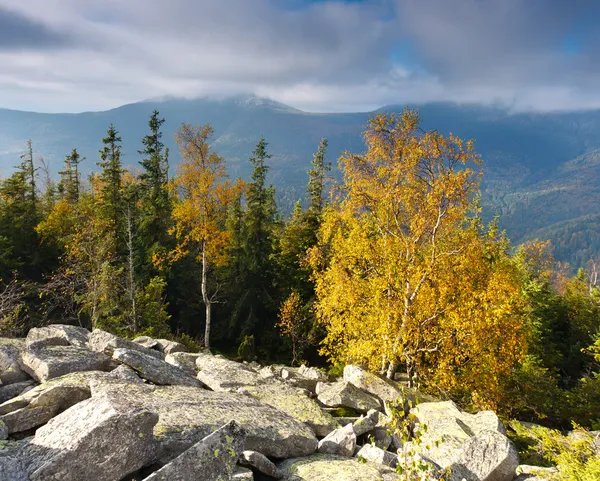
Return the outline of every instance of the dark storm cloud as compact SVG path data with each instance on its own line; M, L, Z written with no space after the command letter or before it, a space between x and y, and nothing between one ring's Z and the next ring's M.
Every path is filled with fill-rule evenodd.
M67 42L67 36L59 32L54 31L41 23L30 19L23 15L0 6L0 50L41 49L46 49L64 46Z

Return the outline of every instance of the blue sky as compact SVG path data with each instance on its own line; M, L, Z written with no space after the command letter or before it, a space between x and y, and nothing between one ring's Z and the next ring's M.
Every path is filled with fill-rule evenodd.
M346 111L369 110L387 104L445 101L503 104L512 109L543 111L600 108L600 2L589 0L154 0L0 0L0 107L45 111L76 111L104 109L148 98L164 96L222 96L251 92L311 111Z

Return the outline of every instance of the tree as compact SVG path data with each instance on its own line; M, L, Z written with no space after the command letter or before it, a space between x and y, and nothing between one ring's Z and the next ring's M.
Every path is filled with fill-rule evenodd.
M474 212L474 198L479 186L479 176L475 170L481 163L470 142L465 142L453 135L445 136L436 131L420 131L417 111L405 110L400 116L381 114L370 120L365 135L368 150L362 155L346 153L339 159L344 178L340 202L326 210L319 236L319 245L310 252L316 286L318 318L327 329L324 352L338 362L364 362L392 377L399 364L403 364L411 381L430 370L429 358L454 355L449 348L458 334L464 331L467 338L477 333L476 325L458 315L460 302L477 287L477 279L460 283L461 289L456 289L457 273L468 271L470 258L483 269L485 256L477 218L471 216ZM506 316L493 319L504 327L513 323L519 328L519 317L504 303L497 309L505 309ZM470 352L476 352L484 338L470 339L474 344ZM482 296L488 295L487 287L480 292Z
M124 226L122 203L122 180L124 171L121 160L121 139L115 127L111 124L108 129L106 137L102 139L104 146L100 153L101 162L98 162L98 166L102 169L98 177L101 198L100 202L101 210L105 219L109 221L110 228L114 231L117 250L122 246Z
M177 244L172 253L172 259L179 260L191 253L201 265L201 292L205 310L205 346L210 347L212 305L217 301L218 288L211 284L213 268L224 263L226 258L226 249L229 238L225 224L228 207L236 196L238 186L229 182L227 178L224 159L211 151L208 141L214 131L210 125L194 126L183 124L177 135L176 140L180 148L182 160L178 167L178 172L174 182L174 187L178 195L178 200L173 210L174 225L171 231L177 240Z
M70 155L66 156L64 163L64 169L59 172L60 178L58 190L60 196L70 202L77 202L79 198L81 182L79 168L79 164L85 159L80 156L76 149L73 149Z

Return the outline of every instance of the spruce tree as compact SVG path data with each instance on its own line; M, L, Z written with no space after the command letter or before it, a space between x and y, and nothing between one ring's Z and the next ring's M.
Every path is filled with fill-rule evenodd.
M76 202L79 200L80 188L80 181L79 164L85 159L80 156L76 149L73 149L71 153L64 159L64 169L59 172L60 178L58 189L60 197L65 199L70 202Z
M96 163L102 169L99 175L100 187L102 202L102 206L101 210L104 218L111 222L118 248L118 252L122 250L124 234L124 219L122 201L122 180L124 171L121 160L121 139L114 125L111 124L103 141L104 147L100 152L101 162Z

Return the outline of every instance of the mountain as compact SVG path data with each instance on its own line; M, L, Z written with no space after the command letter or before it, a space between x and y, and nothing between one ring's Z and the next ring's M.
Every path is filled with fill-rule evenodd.
M424 127L473 139L484 160L483 204L486 217L500 215L500 223L516 244L532 238L552 239L557 258L582 266L591 255L600 253L600 111L557 113L516 113L500 108L444 103L415 105L420 111ZM364 148L361 133L371 113L320 114L304 112L271 100L250 96L240 96L226 99L157 99L126 105L109 111L74 114L44 114L0 109L0 169L6 173L17 163L28 139L33 139L35 151L51 162L52 171L58 171L65 155L75 146L86 158L87 170L95 170L102 138L112 121L122 135L126 164L137 165L141 137L146 133L148 116L156 108L166 120L164 140L171 150L173 164L178 158L174 135L182 121L194 124L210 123L215 130L213 148L227 159L232 176L247 176L251 168L247 158L262 134L270 142L271 162L271 180L278 189L280 203L287 210L303 195L309 164L322 136L329 139L329 157L334 161L343 150L360 151ZM400 111L404 106L387 106L381 111Z

